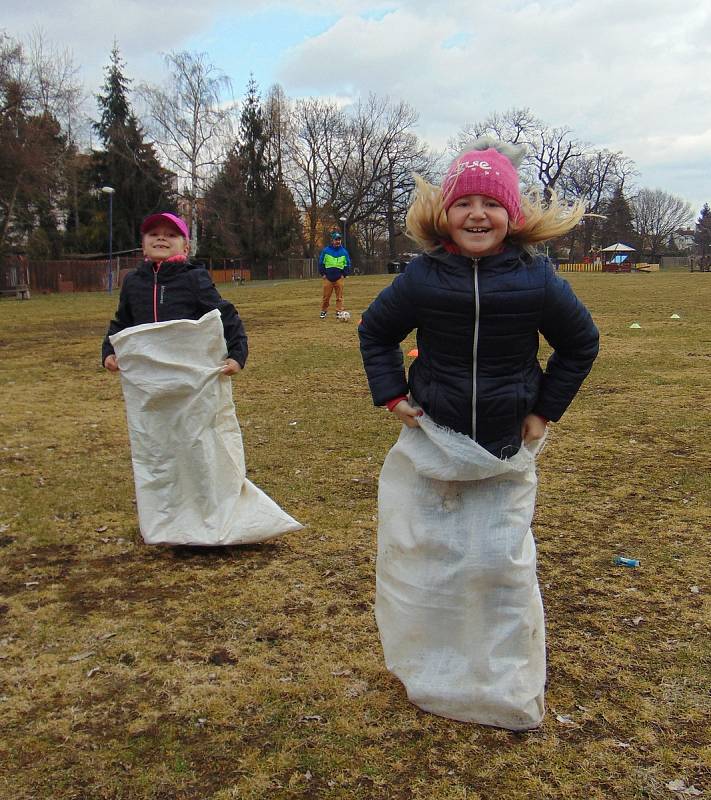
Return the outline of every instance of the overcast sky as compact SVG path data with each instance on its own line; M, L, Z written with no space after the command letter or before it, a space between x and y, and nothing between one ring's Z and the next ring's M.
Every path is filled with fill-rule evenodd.
M237 98L242 95L251 71L263 90L279 81L289 96L326 95L346 100L373 92L409 103L419 114L418 135L440 149L466 123L483 119L492 112L526 106L551 126L568 125L578 137L598 147L620 150L638 164L637 185L662 189L689 199L696 213L711 197L711 4L706 0L479 0L372 2L365 0L293 0L287 4L265 0L154 0L150 2L97 0L53 0L49 14L46 0L4 0L0 25L9 35L22 40L40 26L48 42L71 52L91 98L99 90L114 38L134 82L161 82L164 74L160 53L172 50L205 50L213 63L231 78ZM87 113L96 114L94 102L89 100Z

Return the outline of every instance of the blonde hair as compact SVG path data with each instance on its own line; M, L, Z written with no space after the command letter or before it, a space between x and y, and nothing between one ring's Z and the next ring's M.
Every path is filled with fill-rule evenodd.
M554 192L546 203L538 191L532 190L521 195L522 222L510 225L506 240L533 253L534 245L566 234L579 223L585 212L584 203L577 201L571 205L561 202ZM432 252L444 242L451 241L440 188L431 184L418 175L414 175L416 187L415 196L406 215L406 233L424 252Z

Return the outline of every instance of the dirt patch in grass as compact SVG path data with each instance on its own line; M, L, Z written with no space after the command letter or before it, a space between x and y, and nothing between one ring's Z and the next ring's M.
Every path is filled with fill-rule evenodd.
M535 523L541 588L547 615L548 715L539 731L517 734L432 717L410 705L399 682L385 671L373 616L377 480L382 459L399 432L391 415L372 407L360 363L355 322L388 276L350 278L345 293L354 322L319 321L320 283L311 281L222 288L240 309L250 336L250 361L233 384L251 478L308 527L264 546L218 548L146 548L137 532L129 449L119 382L98 368L100 340L118 298L95 294L33 297L30 324L24 303L4 303L0 331L4 364L0 380L0 616L0 797L10 800L249 800L299 797L409 800L670 798L673 779L710 792L709 534L711 482L705 445L710 430L711 282L707 274L650 275L573 275L570 282L592 309L602 333L602 354L585 389L552 434L540 461L539 501ZM613 565L617 554L641 559L638 570Z

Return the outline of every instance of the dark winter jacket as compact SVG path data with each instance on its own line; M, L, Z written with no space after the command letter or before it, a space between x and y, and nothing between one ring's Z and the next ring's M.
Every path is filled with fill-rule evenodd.
M588 312L565 280L557 275L546 257L530 256L518 248L508 247L504 252L476 260L440 250L417 258L377 297L363 315L359 330L362 357L374 402L378 406L410 391L417 404L439 425L470 436L498 458L510 457L520 449L522 420L532 412L557 422L576 395L598 352L598 332ZM406 376L399 343L415 328L419 353ZM539 331L554 349L544 372L538 362Z
M110 324L102 346L102 364L107 356L115 353L108 337L128 327L148 323L181 319L196 320L217 307L221 313L228 356L244 367L248 353L247 338L243 324L233 304L222 298L216 289L207 270L183 260L165 261L158 266L147 259L138 269L126 275L122 284L117 312Z

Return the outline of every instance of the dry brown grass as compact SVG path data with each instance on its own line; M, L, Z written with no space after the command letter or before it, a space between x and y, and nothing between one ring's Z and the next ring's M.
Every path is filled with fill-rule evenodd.
M708 539L710 516L711 275L661 274L646 275L574 275L570 281L591 308L603 334L601 357L587 386L553 434L540 462L540 493L536 524L541 582L548 619L549 713L540 731L516 734L435 718L409 704L399 683L384 670L373 614L376 492L379 467L398 430L388 413L372 408L360 366L355 322L388 276L349 278L346 297L354 318L350 325L318 320L318 283L310 281L223 288L244 316L252 347L248 369L233 382L251 478L308 527L273 543L212 551L145 547L137 531L127 436L119 381L99 368L99 341L117 298L102 295L52 296L0 303L0 720L0 797L4 800L256 800L260 798L387 798L409 800L673 798L666 784L678 778L710 794ZM615 553L641 558L640 570L612 566Z

